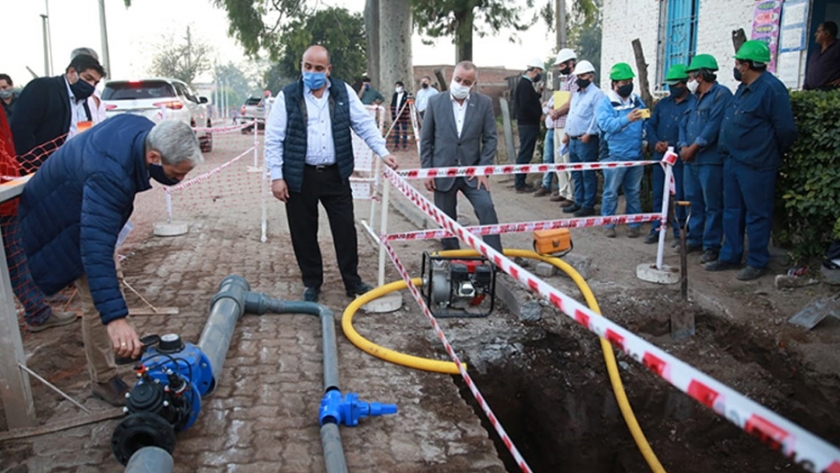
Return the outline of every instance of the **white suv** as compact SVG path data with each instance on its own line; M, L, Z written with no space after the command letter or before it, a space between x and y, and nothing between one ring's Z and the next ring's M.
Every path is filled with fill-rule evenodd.
M156 122L166 119L176 119L187 123L192 127L212 127L206 106L207 98L197 96L187 84L179 80L162 78L126 81L118 80L106 82L101 98L105 104L107 117L125 113L142 115ZM197 133L202 152L212 152L212 134L208 131Z

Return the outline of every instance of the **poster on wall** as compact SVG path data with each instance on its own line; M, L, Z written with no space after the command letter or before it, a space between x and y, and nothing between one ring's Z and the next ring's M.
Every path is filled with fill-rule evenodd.
M776 73L776 59L778 48L782 2L781 0L756 0L754 8L754 15L752 32L751 37L752 40L759 40L767 43L771 54L771 60L767 70Z
M783 53L801 51L807 48L806 34L808 15L808 0L786 0L783 6L781 26L779 53Z

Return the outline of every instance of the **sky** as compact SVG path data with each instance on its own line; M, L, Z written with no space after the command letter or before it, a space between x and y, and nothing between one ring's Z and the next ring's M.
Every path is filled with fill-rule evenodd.
M142 78L151 62L155 44L168 34L183 38L189 25L193 37L210 45L215 49L219 63L246 61L240 46L227 35L228 24L225 12L212 6L211 0L133 0L130 8L125 8L123 0L104 0L107 18L108 38L111 63L109 77L119 79ZM2 0L5 46L0 49L0 73L8 73L18 87L32 78L27 66L38 75L44 75L44 52L41 14L45 14L48 1L54 75L61 74L69 62L71 50L81 46L90 47L102 54L98 0ZM508 42L509 31L474 41L474 62L483 67L504 66L510 69L524 69L524 61L537 57L548 58L554 43L554 34L539 22L528 31L518 33L519 45ZM415 66L455 62L455 50L450 38L437 39L432 45L424 45L416 33L411 44ZM365 0L317 0L320 5L344 7L353 12L363 12Z

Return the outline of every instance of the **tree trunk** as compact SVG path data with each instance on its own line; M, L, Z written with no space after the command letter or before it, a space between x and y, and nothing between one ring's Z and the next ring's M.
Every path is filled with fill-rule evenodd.
M379 89L388 100L393 90L394 82L403 81L408 92L417 89L413 76L411 39L412 27L412 19L410 5L410 0L383 0L379 2L379 52L380 66Z
M638 71L638 75L641 91L640 89L640 94L643 101L648 108L652 107L653 100L650 91L647 68L648 66L645 60L641 44L639 39L634 39L632 42L633 49L635 54L636 63Z
M366 0L364 15L366 40L367 72L368 76L374 83L374 87L378 89L381 85L379 84L380 74L379 49L380 41L379 0ZM348 78L348 80L354 80L355 78Z
M473 27L474 17L473 8L470 4L467 9L454 12L456 20L458 24L455 34L456 48L456 63L467 60L472 61L473 55Z
M557 51L566 47L567 34L566 27L566 5L565 0L556 0L555 9L556 47Z
M740 48L747 39L743 28L732 31L732 39L734 47L736 54Z

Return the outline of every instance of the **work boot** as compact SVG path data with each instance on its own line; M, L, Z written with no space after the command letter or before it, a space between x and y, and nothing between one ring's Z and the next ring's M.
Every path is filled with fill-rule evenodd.
M695 245L687 243L686 246L686 254L689 254L702 251L703 249L702 245ZM675 246L674 245L675 250L679 253L681 252L681 248L679 245Z
M629 227L627 231L627 236L630 238L636 238L640 236L640 231L638 227Z
M671 243L671 247L676 249L680 247L680 238L675 236Z
M574 217L580 218L592 216L596 215L595 210L594 208L581 207L579 210L573 213Z
M75 321L78 317L75 312L52 312L49 318L41 324L35 325L28 325L27 327L29 331L34 333L43 331L53 327L57 327L67 325Z
M700 259L701 264L709 263L717 260L719 256L719 252L717 250L709 249L710 250L705 250L703 254Z
M609 227L605 228L605 236L609 238L615 238L617 235L616 231L614 227Z
M563 202L567 201L567 199L559 194L560 193L555 192L550 196L549 200L553 202Z
M576 206L576 204L573 200L565 199L560 201L560 207L564 208L572 207Z
M544 187L540 186L533 195L535 197L543 197L551 194L551 191L547 189Z
M359 282L354 289L347 289L346 292L347 297L356 298L354 297L359 296L371 291L373 289L370 285L363 282Z
M714 272L734 269L738 269L740 266L740 264L725 261L718 259L717 260L707 263L703 266L705 270Z
M534 186L529 184L526 184L523 186L515 189L516 193L533 193L535 190Z
M562 209L562 213L573 214L581 210L581 207L576 204L572 202L569 206L564 206L566 207ZM562 202L560 207L565 207L562 205L566 203L566 202Z
M646 244L651 244L658 243L659 239L659 237L658 233L654 232L655 233L650 233L645 237L644 242Z
M126 393L130 392L130 388L119 376L115 376L108 381L103 383L92 383L92 393L95 398L102 400L114 406L124 406L126 403Z
M756 279L760 277L763 273L763 268L758 268L750 266L745 266L736 276L736 278L741 281L748 281Z
M306 287L302 294L303 301L310 302L318 302L320 291L320 287Z

